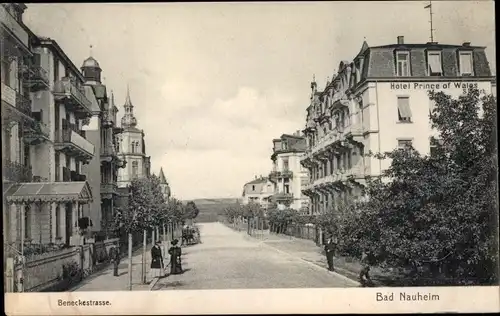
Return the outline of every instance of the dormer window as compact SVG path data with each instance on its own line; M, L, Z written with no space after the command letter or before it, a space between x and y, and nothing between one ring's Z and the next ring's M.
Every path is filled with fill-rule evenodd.
M460 75L463 76L469 76L473 75L472 68L473 65L472 52L460 52L459 55L459 59Z
M442 74L441 52L437 52L436 51L432 52L428 52L428 72L429 76L441 76Z
M288 148L288 144L285 140L283 143L282 141L282 150L287 150Z
M397 75L397 76L401 77L405 77L410 76L409 63L409 52L397 52L396 55Z

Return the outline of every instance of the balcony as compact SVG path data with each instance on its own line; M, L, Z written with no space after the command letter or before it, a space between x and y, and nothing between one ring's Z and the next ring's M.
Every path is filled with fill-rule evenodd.
M27 51L29 51L29 34L11 14L7 10L2 4L0 7L0 19L2 28L6 30L9 35L22 47Z
M363 127L361 123L357 123L359 124L354 124L346 127L344 132L345 138L349 140L350 139L356 142L362 142L364 138L363 133L364 135Z
M95 149L93 144L73 130L68 128L60 131L54 145L55 149L62 151L71 156L73 156L84 162L89 162L93 158Z
M282 171L272 171L269 175L270 178L272 179L287 178L291 178L293 177L293 173L291 170L287 169L286 169Z
M29 123L23 137L24 142L32 145L36 145L46 141L50 140L50 130L46 124L36 120Z
M19 68L23 81L23 85L32 92L36 92L49 89L50 86L48 72L43 68L39 65L24 65Z
M102 148L101 147L100 158L101 163L104 162L110 163L111 162L117 158L117 155L114 146L108 145L110 146L104 146L106 147Z
M288 193L280 192L281 193L277 193L272 196L275 201L288 201L293 200L293 195L292 193Z
M22 183L31 182L33 177L32 174L32 169L30 166L26 166L20 163L10 161L6 160L4 163L3 172L3 176L4 180L13 182Z
M69 78L65 77L55 83L53 93L56 100L65 102L68 107L70 111L74 111L77 118L87 118L91 116L91 101L87 99L82 89L78 88L75 82Z
M86 175L80 174L75 171L70 171L70 181L75 182L82 182L86 181Z
M115 196L118 192L117 191L117 187L116 183L115 183L109 182L111 183L101 183L101 197L111 199L114 194Z
M361 164L357 164L359 165L353 166L349 169L344 171L342 178L343 181L359 179L364 179L365 177L364 166Z

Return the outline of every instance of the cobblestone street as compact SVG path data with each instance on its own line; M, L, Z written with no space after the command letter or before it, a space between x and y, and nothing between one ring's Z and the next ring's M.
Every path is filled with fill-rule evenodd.
M338 287L350 287L357 286L357 283L337 274L329 272L324 268L312 263L308 262L291 252L285 252L269 246L266 242L249 236L244 232L237 232L219 223L199 224L203 243L183 248L183 266L185 273L181 275L172 275L160 280L152 290L209 289L242 289L275 288L315 288Z

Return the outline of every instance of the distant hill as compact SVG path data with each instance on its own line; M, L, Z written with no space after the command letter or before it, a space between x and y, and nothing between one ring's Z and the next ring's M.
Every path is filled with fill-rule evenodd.
M204 198L200 199L196 199L183 201L184 202L193 201L199 209L199 213L196 219L197 222L214 222L218 220L220 216L224 215L224 210L228 207L238 202L240 200L237 198Z

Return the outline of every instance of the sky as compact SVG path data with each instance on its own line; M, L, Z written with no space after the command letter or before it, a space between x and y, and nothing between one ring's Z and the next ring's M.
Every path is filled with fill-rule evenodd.
M321 89L337 68L341 60L351 60L359 51L364 39L371 46L396 43L397 36L404 35L406 43L426 43L430 35L428 2L421 1L403 2L348 2L223 3L189 3L27 4L24 21L37 35L49 37L57 41L78 68L90 54L98 60L103 71L104 83L114 94L121 119L128 83L139 128L145 131L147 154L151 156L152 171L157 174L162 166L174 197L181 199L239 197L244 184L258 175L267 175L271 169L272 140L283 134L303 130L313 74ZM486 46L491 68L496 73L495 57L494 6L493 1L433 1L435 41L450 44L460 44L469 40L473 45Z

